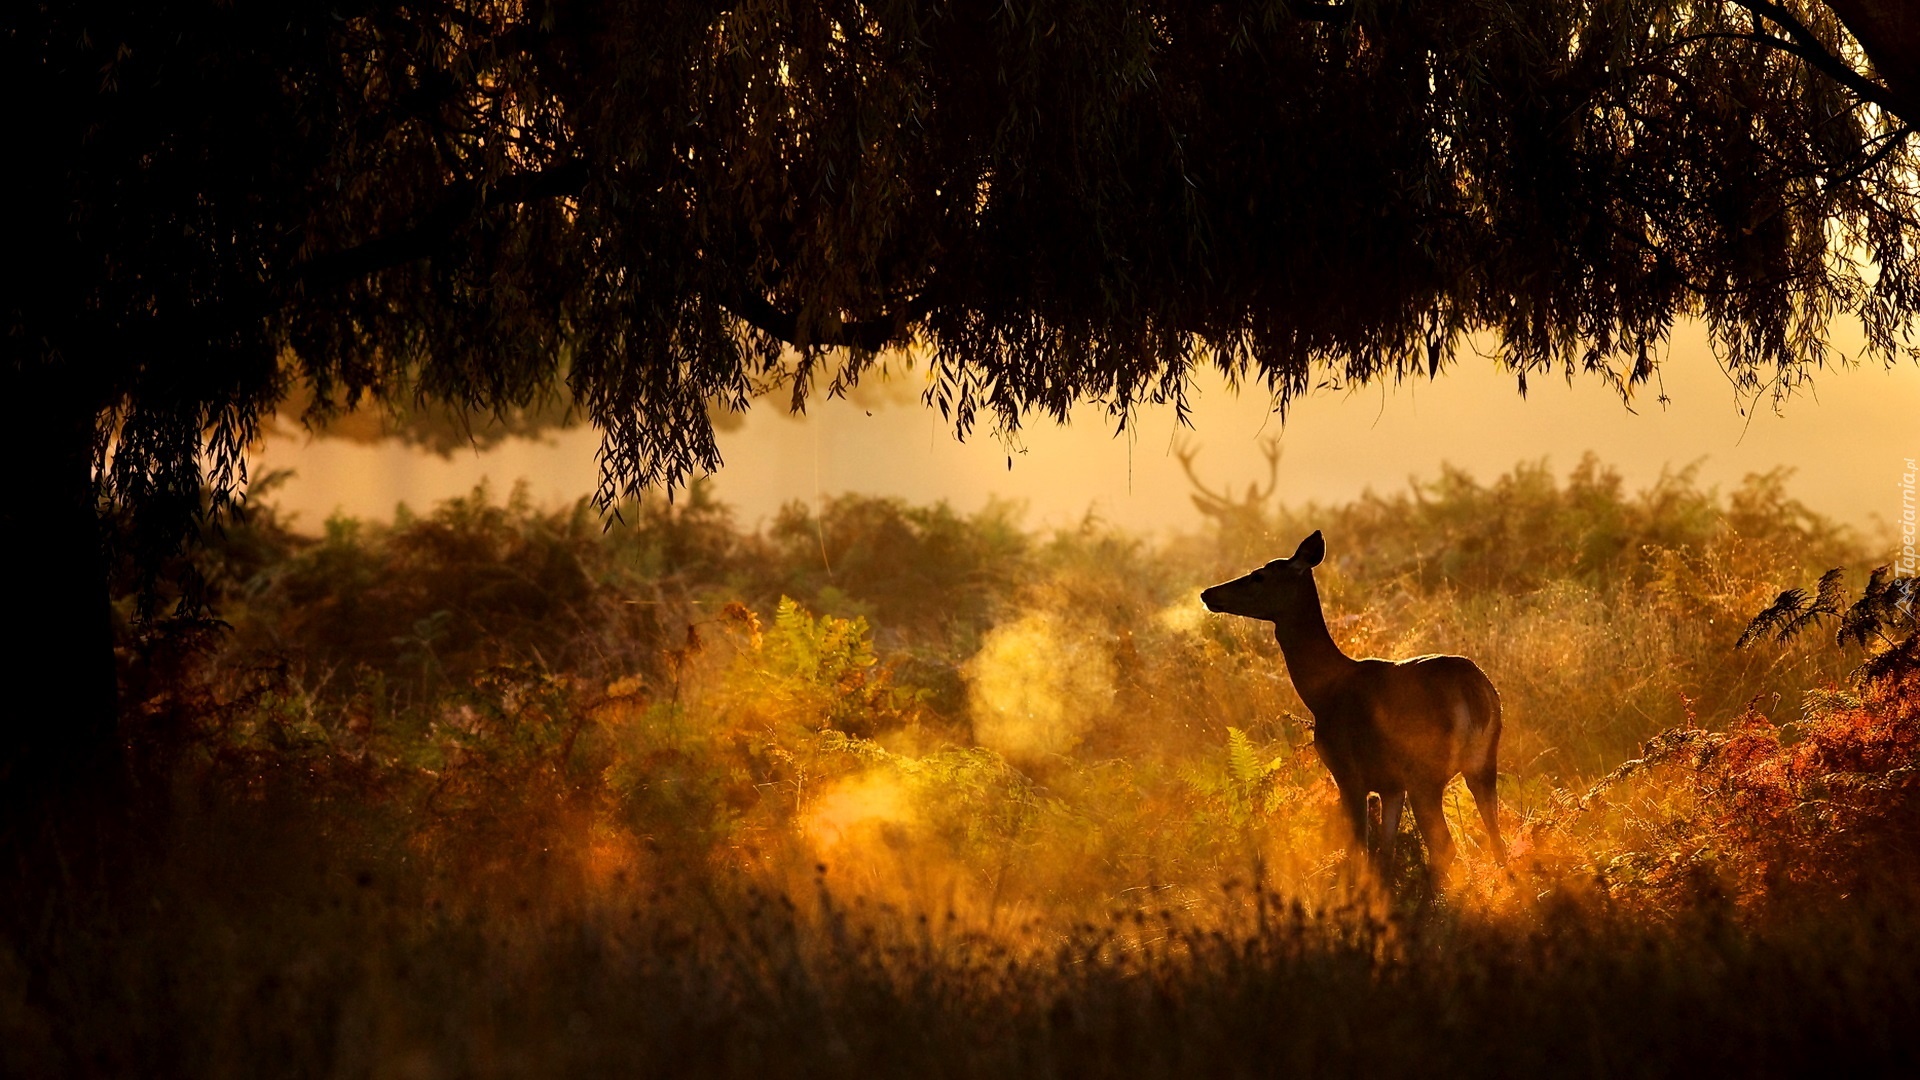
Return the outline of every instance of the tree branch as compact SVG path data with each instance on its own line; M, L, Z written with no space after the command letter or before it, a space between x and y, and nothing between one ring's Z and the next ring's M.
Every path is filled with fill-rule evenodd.
M411 226L345 250L320 255L296 265L290 276L299 287L326 292L368 275L433 255L444 248L476 209L494 208L577 194L583 189L586 177L585 163L575 159L540 171L509 176L492 184L477 200L475 185L458 185L441 197L431 209Z
M1883 83L1900 99L1907 102L1920 101L1920 11L1908 0L1825 0L1825 4L1861 47L1872 66L1874 76Z
M926 290L893 312L873 319L850 322L838 321L825 327L811 326L803 335L797 316L780 309L755 290L737 290L719 298L723 307L753 327L795 347L807 346L850 348L866 352L877 352L903 336L909 326L925 314L928 307Z
M1920 120L1920 116L1911 116L1907 107L1891 90L1869 79L1830 51L1817 35L1784 6L1771 0L1733 0L1736 5L1780 27L1790 40L1784 41L1756 33L1755 39L1799 57L1818 70L1851 90L1863 100L1873 103L1894 117L1910 123Z

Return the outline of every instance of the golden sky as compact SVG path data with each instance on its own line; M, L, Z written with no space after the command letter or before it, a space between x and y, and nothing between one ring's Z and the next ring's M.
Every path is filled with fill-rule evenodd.
M1638 488L1669 468L1698 462L1702 481L1730 488L1745 475L1787 464L1796 470L1788 490L1813 508L1869 531L1896 515L1903 458L1920 456L1920 366L1908 362L1890 372L1876 365L1824 372L1778 414L1763 400L1747 414L1696 327L1682 327L1663 365L1664 407L1649 388L1629 411L1598 379L1534 379L1524 400L1492 361L1468 355L1436 381L1317 392L1295 403L1283 425L1258 391L1235 395L1214 379L1200 387L1192 431L1178 431L1170 409L1148 411L1129 436L1117 438L1099 407L1083 408L1065 428L1038 419L1023 433L1010 470L1005 449L986 433L957 444L936 412L916 404L815 400L801 420L764 401L720 441L727 463L715 479L716 491L749 526L786 502L854 491L977 508L993 495L1027 503L1029 524L1065 524L1088 512L1139 531L1189 527L1199 522L1173 449L1183 441L1199 447L1198 470L1210 484L1244 486L1267 476L1259 441L1278 435L1282 449L1279 495L1290 503L1345 501L1367 490L1392 491L1450 461L1484 480L1543 456L1562 474L1590 449ZM276 497L311 532L336 510L363 517L387 518L398 501L421 510L488 477L498 493L524 479L537 502L556 505L593 491L597 434L583 427L539 442L519 441L447 460L402 449L286 435L270 439L255 461L255 475L285 467L297 473Z

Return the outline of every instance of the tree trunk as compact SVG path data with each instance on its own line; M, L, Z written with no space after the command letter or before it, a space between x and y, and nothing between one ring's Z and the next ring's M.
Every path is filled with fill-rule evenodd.
M92 469L93 410L69 378L43 370L0 372L0 438L12 483L0 510L0 529L9 552L11 644L0 650L6 676L5 709L0 714L0 806L7 811L30 810L71 796L85 797L112 777L116 751L116 670L106 561Z

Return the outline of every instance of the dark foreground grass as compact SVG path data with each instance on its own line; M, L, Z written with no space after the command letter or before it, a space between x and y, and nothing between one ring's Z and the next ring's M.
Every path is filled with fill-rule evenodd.
M659 868L653 880L587 884L564 856L518 868L513 885L449 893L382 822L297 793L297 785L239 796L199 791L113 841L43 843L6 899L8 949L0 954L0 1065L15 1076L1281 1076L1542 1076L1909 1074L1920 1060L1920 923L1896 894L1782 900L1757 913L1706 884L1661 914L1619 906L1579 880L1500 886L1497 905L1460 891L1438 902L1309 911L1266 893L1203 911L1120 910L1100 921L987 928L955 916L835 900L829 873L794 898L765 890L746 877Z

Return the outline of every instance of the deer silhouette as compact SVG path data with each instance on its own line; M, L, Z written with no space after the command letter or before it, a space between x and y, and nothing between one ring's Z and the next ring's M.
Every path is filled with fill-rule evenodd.
M1461 656L1427 655L1398 661L1349 657L1336 645L1327 628L1313 572L1326 555L1323 535L1315 530L1289 558L1274 560L1246 575L1205 589L1200 598L1208 610L1272 622L1291 681L1315 720L1313 747L1334 778L1352 834L1350 857L1356 866L1367 849L1367 805L1370 792L1381 795L1383 830L1376 854L1380 868L1390 867L1403 802L1409 800L1429 853L1429 873L1443 879L1454 858L1454 844L1442 811L1442 793L1453 776L1464 773L1498 860L1505 863L1506 851L1497 823L1497 751L1501 728L1501 704L1496 688L1476 664Z

